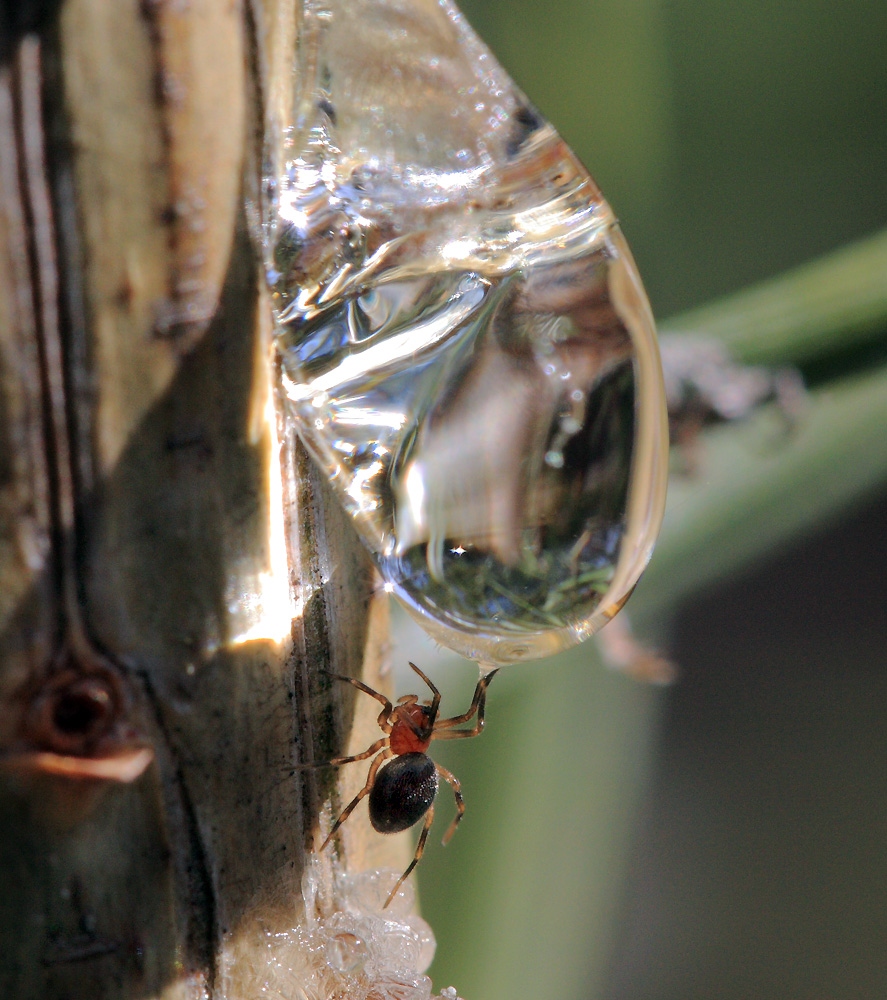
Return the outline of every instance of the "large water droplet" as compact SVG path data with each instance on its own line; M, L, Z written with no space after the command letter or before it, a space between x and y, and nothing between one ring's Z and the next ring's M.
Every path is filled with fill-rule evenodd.
M436 639L472 658L498 663L544 655L584 639L620 608L647 562L663 512L667 442L662 385L652 317L633 261L611 210L583 166L525 98L448 0L329 0L305 5L297 72L297 120L287 140L287 164L278 186L268 259L289 405L308 448L332 481L373 553L386 583Z

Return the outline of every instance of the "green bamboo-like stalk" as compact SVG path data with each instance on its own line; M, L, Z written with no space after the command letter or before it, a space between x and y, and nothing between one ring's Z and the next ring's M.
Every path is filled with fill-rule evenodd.
M711 336L723 342L737 358L760 363L798 365L874 341L884 341L887 330L887 229L824 257L748 289L680 315L663 325L663 333L678 332Z
M631 604L633 619L639 621L674 611L681 601L711 582L723 578L819 526L849 506L865 499L887 482L887 367L840 380L812 393L807 410L795 427L787 431L770 412L739 426L719 428L706 435L701 470L697 478L672 479L665 525L654 558Z
M789 428L773 408L748 421L716 428L705 435L698 476L671 479L665 523L656 553L631 605L633 617L642 622L666 613L701 587L723 578L828 521L850 505L861 502L887 481L887 367L876 365L840 379L822 378L797 422ZM849 347L887 345L887 230L801 268L664 324L664 335L677 330L718 338L735 354L751 361L796 364L845 355Z

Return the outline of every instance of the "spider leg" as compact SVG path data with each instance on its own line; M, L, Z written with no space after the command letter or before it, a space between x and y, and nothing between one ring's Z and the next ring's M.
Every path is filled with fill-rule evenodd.
M381 703L384 707L377 720L378 724L386 733L390 732L391 726L389 718L393 710L393 706L390 700L383 695L357 679L349 676L336 674L324 671L331 678L340 680L349 683L353 686Z
M291 770L291 772L314 769L331 766L338 766L349 763L364 760L368 758L388 744L389 737L386 735L379 739L366 750L359 754L350 756L333 758L328 761L296 764Z
M483 722L481 719L476 727L465 730L452 730L446 729L433 732L431 739L442 740L453 740L478 736L483 729Z
M432 682L416 664L409 662L409 665L413 670L427 685L431 691L433 696L430 708L430 724L433 725L437 717L441 696L440 692Z
M376 774L383 761L394 755L387 749L381 752L373 761L369 769L365 785L361 790L340 814L320 848L319 852L323 851L330 842L337 831L347 819L362 799L369 794L375 779Z
M464 714L435 722L433 739L454 739L478 735L484 729L484 720L486 693L487 687L498 671L494 670L487 674L478 681L470 707ZM447 733L446 731L471 720L476 713L477 723L471 730L462 730L457 733Z
M328 763L329 766L339 766L348 763L355 762L367 759L383 747L387 745L389 737L385 735L374 743L366 750L359 754L351 756L333 758ZM318 767L324 765L314 765Z
M433 820L434 812L434 806L432 805L427 812L424 824L419 838L414 856L410 864L398 880L385 902L383 909L389 905L402 885L421 859L430 828Z
M461 791L461 785L458 779L449 771L439 764L435 764L435 768L440 776L449 783L453 791L457 810L457 813L446 832L442 840L442 844L445 845L450 841L465 813L465 806L463 797Z

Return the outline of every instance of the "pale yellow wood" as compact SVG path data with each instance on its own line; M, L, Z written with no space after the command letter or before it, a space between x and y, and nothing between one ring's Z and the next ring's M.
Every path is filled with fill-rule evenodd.
M300 881L308 852L365 771L293 771L294 761L325 759L373 737L376 712L348 686L331 682L321 670L365 676L372 686L389 686L386 607L374 600L372 571L341 509L305 456L280 408L255 223L264 130L287 114L297 22L295 3L276 0L248 9L227 0L66 0L31 45L44 81L42 119L49 167L36 170L35 191L47 191L55 237L40 250L29 219L35 193L22 188L20 63L0 69L0 868L0 995L19 999L251 997L263 986L258 932L292 929L301 916ZM109 756L76 779L78 754L40 743L64 736L63 716L34 714L63 672L108 680L118 695L109 749L150 747L154 763L135 780ZM403 840L376 836L360 811L331 850L346 869L406 863ZM41 314L51 272L59 284L60 320Z
M134 429L173 378L181 358L203 334L216 309L229 264L236 219L239 213L245 122L246 72L243 16L239 4L197 0L181 3L98 2L94 0L69 0L62 8L60 28L60 93L74 151L71 164L77 203L71 207L82 259L84 288L99 397L96 403L96 459L104 470L115 464Z

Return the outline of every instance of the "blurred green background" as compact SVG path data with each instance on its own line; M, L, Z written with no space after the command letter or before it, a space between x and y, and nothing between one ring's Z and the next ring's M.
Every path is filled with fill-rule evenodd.
M656 315L663 318L786 269L887 224L887 4L879 0L553 0L467 0L460 7L503 64L590 169L619 216L638 260Z
M667 651L682 666L682 680L668 690L646 687L604 669L593 643L549 663L509 667L492 686L483 739L439 746L436 756L463 780L467 819L446 851L432 840L418 873L423 910L438 936L435 989L454 984L466 1000L655 1000L872 998L887 995L887 493L887 309L852 353L844 349L841 323L831 324L827 346L798 353L815 395L797 436L781 434L771 414L706 436L699 475L673 487L662 544L628 609L643 636ZM787 270L887 225L887 2L880 0L465 0L463 10L509 71L589 167L623 222L658 318L665 319ZM469 699L477 671L427 644L418 628L400 622L394 661L418 660L439 682L453 712ZM870 263L869 286L887 288L887 252ZM744 342L749 359L768 353L752 322Z

